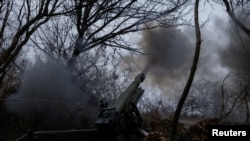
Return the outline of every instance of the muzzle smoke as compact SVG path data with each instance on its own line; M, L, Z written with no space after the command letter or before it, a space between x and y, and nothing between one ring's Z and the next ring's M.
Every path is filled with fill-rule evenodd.
M164 86L169 86L178 85L183 79L187 77L191 62L192 61L193 51L192 45L189 39L185 34L185 33L175 28L167 29L160 28L153 30L143 32L143 38L140 44L141 47L147 55L145 55L143 60L144 68L144 72L148 72L148 75L151 77L152 81L158 85Z

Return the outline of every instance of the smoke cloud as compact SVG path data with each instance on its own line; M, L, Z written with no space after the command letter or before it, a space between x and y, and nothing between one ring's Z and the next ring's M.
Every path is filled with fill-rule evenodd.
M250 62L249 64L250 56L250 43L249 41L250 37L248 36L240 29L233 24L232 23L228 25L228 30L225 31L225 33L230 38L230 42L229 40L227 47L223 48L220 53L220 59L222 66L226 67L227 68L231 71L238 71L247 73L250 69Z
M148 54L144 56L137 62L142 62L145 69L144 71L147 72L151 79L153 84L155 84L162 88L163 87L178 88L172 86L177 86L181 88L185 85L179 85L185 83L189 74L194 53L195 43L195 33L193 28L183 28L179 30L175 28L157 28L159 29L143 32L142 40L139 46ZM217 81L225 77L227 73L232 71L247 72L250 70L250 65L249 61L250 57L250 46L249 37L229 19L214 17L208 28L201 28L202 34L202 43L199 62L195 79L196 80L206 79L212 81ZM245 23L250 23L245 19L239 19Z
M96 119L97 106L91 103L89 97L83 93L78 84L73 81L71 74L71 72L58 62L59 61L50 60L45 63L41 61L37 61L36 65L33 66L24 73L23 77L23 81L17 93L10 96L8 98L6 101L6 106L9 111L17 115L31 119L38 123L40 125L46 126L49 128L78 128L88 126L88 124L92 124L94 119Z
M180 29L176 28L159 28L143 32L141 40L138 45L144 51L146 55L140 55L134 61L130 56L126 56L126 61L129 62L129 66L133 66L131 64L135 63L142 68L143 72L147 73L147 80L152 82L147 85L154 87L158 87L162 93L175 93L180 90L184 87L190 72L194 55L195 43L195 33L194 28L186 28L184 27ZM209 28L201 28L202 34L202 43L201 48L200 57L197 70L195 77L195 81L197 80L206 79L212 81L218 81L218 79L222 78L228 70L228 66L221 60L223 55L225 54L226 49L229 40L227 34L224 33L228 30L225 19L214 17L214 20L210 22Z
M140 46L144 51L148 55L145 55L143 60L144 68L144 72L148 72L148 75L155 84L162 86L177 86L185 78L187 78L188 72L190 70L190 66L192 61L193 52L193 48L191 42L186 34L182 31L175 28L171 28L167 29L160 28L153 30L143 32L143 38Z

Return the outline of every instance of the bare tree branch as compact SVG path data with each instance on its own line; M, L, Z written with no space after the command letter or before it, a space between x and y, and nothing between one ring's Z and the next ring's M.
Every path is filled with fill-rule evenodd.
M234 11L232 5L232 1L230 0L230 4L228 0L223 0L224 3L228 14L231 18L234 23L238 26L249 36L250 36L250 29L247 28L242 22L237 19L234 13Z
M132 47L124 48L124 47L119 40L114 40L117 36L124 35L128 33L137 32L143 30L147 28L153 28L157 26L169 25L173 24L176 19L179 15L174 13L178 13L178 10L188 2L187 0L165 1L141 1L129 0L131 1L123 0L95 1L90 1L86 2L79 0L75 0L76 10L76 14L71 16L76 24L77 29L78 33L78 37L76 43L69 65L73 65L77 58L81 53L91 49L98 46L104 46L108 45L115 47L123 46L123 49L132 50L138 50L130 48ZM152 26L143 26L146 24L151 22L155 22L157 24L152 24Z

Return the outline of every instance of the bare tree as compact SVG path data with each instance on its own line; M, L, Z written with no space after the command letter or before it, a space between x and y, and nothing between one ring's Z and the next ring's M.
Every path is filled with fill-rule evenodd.
M95 48L91 51L86 51L81 54L78 58L78 60L72 72L73 80L77 82L80 86L84 94L86 94L91 97L94 102L101 98L107 97L111 99L119 92L119 87L116 81L118 77L116 73L120 58L116 56L115 51L111 52L107 52L105 48ZM43 60L47 58L52 58L48 60L51 60L56 58L62 63L67 64L70 58L71 53L74 46L73 44L75 39L74 36L74 24L66 17L63 16L54 18L47 24L42 26L31 38L31 46L36 46L38 50L36 54L36 59ZM113 69L107 69L112 68Z
M183 5L187 3L187 0L180 0L152 1L120 0L111 0L103 1L91 0L87 1L81 0L74 0L75 12L72 16L73 22L75 23L78 35L74 49L73 53L69 62L69 65L74 66L75 62L79 55L83 52L91 49L95 47L111 47L125 49L131 51L137 52L139 50L124 42L123 37L126 34L140 31L146 28L154 28L155 25L160 26L167 26L176 23L177 18L179 17L181 13L180 9ZM152 22L156 23L149 26L144 26L144 25Z
M74 29L74 25L70 20L70 19L65 16L61 15L61 16L53 18L46 24L40 27L36 32L31 38L31 42L29 46L35 46L37 51L36 55L41 55L43 56L60 58L61 61L66 62L68 61L70 57L70 53L72 52L73 44L74 40L75 40L73 31Z
M186 85L182 93L181 97L179 101L174 115L173 120L171 127L171 141L176 141L177 135L177 127L181 111L187 97L193 81L197 67L197 66L199 59L201 44L202 40L201 39L200 27L199 22L199 15L198 11L199 7L199 0L197 0L195 1L194 14L195 31L196 35L196 47L194 56L193 61L193 63L190 72L189 77L187 81Z
M245 115L241 112L241 114L237 114L238 118L246 117L245 118L245 122L248 123L249 123L249 104L248 106L249 100L248 101L249 95L249 74L245 73L229 73L223 80L221 88L222 93L221 114L220 118L223 120L227 119L233 116L240 111L244 111Z
M38 2L26 0L17 2L10 0L5 0L0 3L1 17L0 19L2 24L1 25L0 38L1 42L0 63L0 83L1 85L6 74L10 68L12 63L14 63L19 53L27 42L28 42L33 33L42 25L49 21L53 17L68 13L71 10L65 7L65 1L59 0L52 1L48 0L43 0Z

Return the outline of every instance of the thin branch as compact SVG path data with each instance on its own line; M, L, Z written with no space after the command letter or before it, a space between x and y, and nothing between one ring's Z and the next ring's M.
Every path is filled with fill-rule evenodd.
M250 38L250 29L249 29L241 22L237 19L235 15L231 4L231 7L228 1L229 0L223 0L224 3L226 7L226 10L228 14L236 25L239 26Z

